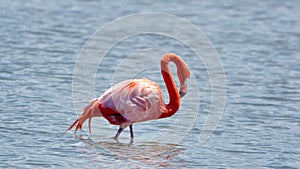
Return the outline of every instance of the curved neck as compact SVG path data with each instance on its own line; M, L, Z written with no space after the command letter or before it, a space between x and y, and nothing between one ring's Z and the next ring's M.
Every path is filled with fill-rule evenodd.
M165 55L161 60L161 71L164 81L166 85L169 96L169 103L165 105L166 111L161 114L159 118L164 118L169 117L176 113L179 108L180 104L180 96L178 90L174 81L172 75L170 71L169 65L168 65L170 61L174 62L178 68L178 65L177 60L178 56L174 55Z

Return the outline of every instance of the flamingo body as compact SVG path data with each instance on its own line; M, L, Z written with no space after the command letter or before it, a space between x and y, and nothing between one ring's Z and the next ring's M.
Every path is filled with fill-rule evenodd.
M130 126L133 123L156 119L160 116L161 112L165 112L164 99L160 87L154 82L147 79L135 79L123 81L117 84L108 90L102 95L98 99L99 106L98 106L103 117L107 119L111 124L119 125L127 121Z

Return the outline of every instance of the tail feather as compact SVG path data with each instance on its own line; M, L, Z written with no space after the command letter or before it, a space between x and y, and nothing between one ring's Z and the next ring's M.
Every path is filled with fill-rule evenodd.
M91 119L93 118L89 117L88 125L89 131L90 135L91 133Z
M79 121L78 119L65 131L68 131L72 129Z
M84 113L65 131L67 131L71 130L75 125L77 125L75 129L75 134L78 129L82 129L82 126L86 119L87 120L88 118L88 126L90 134L91 134L91 119L94 117L101 117L102 115L98 107L99 102L96 102L99 100L96 98L92 100L91 100L90 104L83 108Z
M83 112L85 112L89 110L93 105L97 100L98 102L98 98L94 98L96 99L92 99L88 105L83 108Z
M76 127L75 131L79 130L77 129L82 129L82 123L81 125L80 121Z

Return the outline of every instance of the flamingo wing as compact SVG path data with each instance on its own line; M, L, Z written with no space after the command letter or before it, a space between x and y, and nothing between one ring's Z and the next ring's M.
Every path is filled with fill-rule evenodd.
M135 122L140 122L155 119L157 119L165 109L164 100L162 92L159 86L154 82L147 79L134 79L121 82L112 87L100 96L99 100L102 105L102 111L103 116L113 124L119 124L126 121Z

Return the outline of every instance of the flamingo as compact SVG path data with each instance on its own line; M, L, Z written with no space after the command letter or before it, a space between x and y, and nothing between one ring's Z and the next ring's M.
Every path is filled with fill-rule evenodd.
M98 98L91 100L89 104L83 109L83 114L66 130L69 131L76 125L75 134L78 129L82 129L83 124L88 118L88 124L89 132L91 135L91 119L94 117L103 117L113 125L119 125L119 129L113 138L117 140L122 131L129 126L131 142L133 142L134 135L132 126L134 123L170 117L176 113L180 106L180 100L187 92L187 80L190 75L190 71L184 61L178 56L172 53L167 53L162 58L160 63L162 76L166 85L169 96L169 103L165 104L162 91L158 84L146 78L126 80L118 83L106 91ZM174 62L177 68L177 73L180 84L180 88L179 93L173 78L169 66L169 62Z

